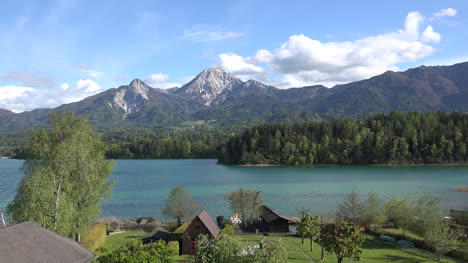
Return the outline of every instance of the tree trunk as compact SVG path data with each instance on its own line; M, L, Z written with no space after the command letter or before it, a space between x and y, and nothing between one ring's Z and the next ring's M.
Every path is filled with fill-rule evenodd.
M337 261L338 263L342 263L343 258L342 257L338 257L337 255Z
M181 218L180 217L176 217L179 228L182 224L181 223Z
M314 239L310 238L310 251L313 251L313 240Z
M321 261L325 261L325 249L323 245L322 244L321 251Z
M80 226L81 226L79 222L77 224L77 233L75 235L75 241L79 243L81 241Z
M304 244L304 237L301 237L301 244Z
M53 227L53 232L56 232L59 212L60 194L61 194L63 181L64 175L62 171L61 177L60 175L58 186L57 187L55 205L54 210Z

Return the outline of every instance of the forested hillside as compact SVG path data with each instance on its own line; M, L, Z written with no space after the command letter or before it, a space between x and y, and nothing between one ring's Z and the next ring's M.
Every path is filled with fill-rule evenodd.
M361 120L339 119L301 124L290 125L280 124L272 124L256 126L229 140L220 152L218 157L220 163L240 165L245 164L302 165L327 164L394 164L467 163L468 123L468 114L455 112L451 113L428 113L416 112L406 113L397 111L389 114L379 114L369 116Z

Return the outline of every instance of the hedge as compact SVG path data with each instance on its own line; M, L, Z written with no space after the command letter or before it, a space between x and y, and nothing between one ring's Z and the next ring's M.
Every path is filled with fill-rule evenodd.
M85 247L94 252L97 248L103 245L106 241L107 229L105 224L96 224L91 226L86 234L82 236L81 244Z

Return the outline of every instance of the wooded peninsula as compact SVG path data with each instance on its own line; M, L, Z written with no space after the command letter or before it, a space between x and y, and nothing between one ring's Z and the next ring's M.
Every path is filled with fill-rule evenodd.
M219 163L231 165L251 165L260 164L283 165L307 165L326 164L355 165L372 164L467 164L468 120L468 114L456 112L450 113L428 113L416 112L406 113L397 111L389 114L378 114L369 116L361 120L343 119L291 125L276 124L260 125L247 130L240 135L232 138L225 144L219 154Z

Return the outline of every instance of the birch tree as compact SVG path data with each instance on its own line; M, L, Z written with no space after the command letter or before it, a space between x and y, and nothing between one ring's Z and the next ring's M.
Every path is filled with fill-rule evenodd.
M66 236L73 237L79 242L80 235L100 212L99 203L110 195L112 184L108 179L112 172L114 162L104 160L105 147L91 127L87 119L83 117L78 117L71 113L61 113L52 113L49 117L50 129L38 128L31 138L30 143L26 151L26 157L21 169L24 175L18 186L16 196L8 205L7 212L12 220L18 223L23 221L32 220L53 231Z

